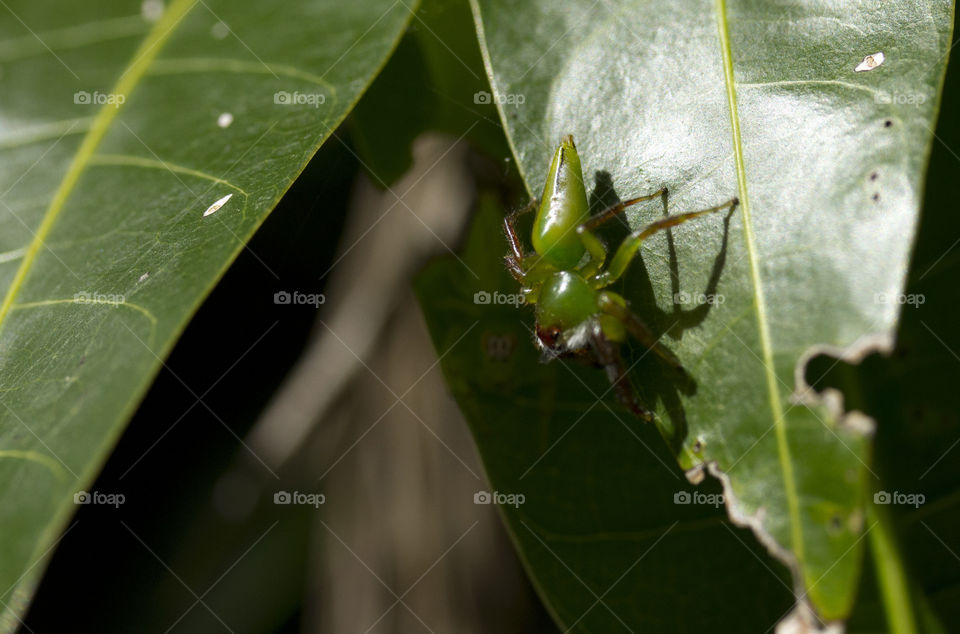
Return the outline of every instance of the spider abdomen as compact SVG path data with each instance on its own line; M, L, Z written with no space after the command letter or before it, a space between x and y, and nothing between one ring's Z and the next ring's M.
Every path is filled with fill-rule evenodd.
M572 269L578 264L585 252L584 246L575 229L588 218L589 208L584 185L580 159L571 136L566 136L558 147L550 167L534 225L532 243L536 252L546 261L560 269Z

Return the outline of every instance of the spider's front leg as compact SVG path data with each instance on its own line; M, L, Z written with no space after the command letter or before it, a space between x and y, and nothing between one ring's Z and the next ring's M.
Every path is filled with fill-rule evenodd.
M579 273L586 278L590 278L596 275L602 268L605 262L607 255L607 251L602 241L588 228L585 223L577 228L577 235L584 246L588 255L588 259L581 267Z
M608 254L606 249L601 240L594 234L593 230L624 212L626 208L632 205L659 197L666 197L668 188L663 187L653 193L641 196L618 203L594 215L577 228L577 233L589 256L588 260L582 267L580 272L586 277L592 277L602 270Z
M638 251L643 240L660 231L706 214L727 209L734 209L739 203L738 198L734 197L722 204L701 210L673 215L651 223L629 235L620 245L606 270L592 276L591 283L597 288L602 288L612 283L621 277Z
M518 217L532 211L537 205L537 199L533 199L524 207L518 210L513 211L504 218L504 230L511 249L511 253L505 256L504 260L508 269L517 281L524 282L524 257L523 244L516 230L515 222Z
M591 327L589 338L591 348L598 363L603 366L620 403L641 419L652 422L654 418L653 412L641 405L631 384L619 350L618 344L610 341L604 334L599 321L595 320Z
M633 198L626 201L619 202L589 218L583 225L588 231L596 228L622 213L631 205L661 197L665 198L669 192L665 185L653 193Z

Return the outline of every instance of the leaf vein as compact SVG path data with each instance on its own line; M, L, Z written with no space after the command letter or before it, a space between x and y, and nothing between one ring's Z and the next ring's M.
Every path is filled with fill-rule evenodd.
M6 318L9 313L26 277L80 177L123 105L116 106L105 104L100 110L77 151L46 212L0 305L0 331L7 322ZM195 5L194 0L175 0L147 36L130 64L114 86L112 93L126 95L134 89L159 51L160 46L169 38L175 26Z
M796 483L788 444L784 412L780 397L773 357L773 353L765 301L756 248L756 240L753 232L750 200L748 193L745 164L738 109L726 0L715 0L726 92L730 119L741 211L752 285L754 289L754 306L756 311L763 366L776 436L780 464L783 474L785 494L791 521L791 544L793 553L799 562L804 561L804 546Z
M229 181L199 170L182 166L165 161L132 155L120 154L98 154L90 158L90 165L139 167L150 169L157 169L192 176L228 186L244 196L250 196L245 190Z

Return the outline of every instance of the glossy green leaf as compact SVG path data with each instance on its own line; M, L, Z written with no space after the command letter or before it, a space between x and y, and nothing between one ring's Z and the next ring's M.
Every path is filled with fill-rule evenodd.
M416 280L416 288L449 385L472 428L493 492L524 495L523 504L499 506L527 570L551 614L565 631L606 632L765 631L791 608L789 576L754 543L748 531L732 527L724 518L719 487L713 483L699 492L688 483L654 427L641 425L611 400L603 373L590 369L582 372L562 363L542 365L531 341L529 311L503 302L475 303L474 292L514 294L515 283L502 266L501 211L490 198L484 200L461 261L449 257L433 262ZM706 504L675 505L675 497L703 493ZM662 380L651 388L665 389Z
M732 215L708 217L647 240L621 288L634 306L684 362L695 384L681 384L652 359L640 357L631 375L647 403L656 409L681 465L695 481L708 469L722 478L730 518L747 527L792 571L794 594L826 620L842 620L851 610L863 557L872 421L860 415L842 416L838 392L823 400L797 382L808 355L820 350L853 359L871 349L888 349L898 316L952 24L950 1L870 5L776 4L753 2L571 2L476 0L474 10L494 94L529 193L539 193L554 146L563 134L574 134L596 203L670 187L667 208L651 203L626 214L632 229L664 214L702 208L738 195L742 204ZM512 513L507 516L526 556L577 528L601 533L644 526L645 505L661 503L670 490L643 489L629 515L603 492L626 486L640 492L642 482L623 480L631 458L618 454L621 423L638 426L613 406L595 404L602 388L555 391L555 377L570 368L527 369L521 381L486 387L503 399L497 412L471 404L483 382L458 364L456 350L445 365L470 419L494 485L525 490L530 498L558 488L558 473L590 484L562 514L530 517L533 537ZM600 548L582 547L564 557L565 567L603 589L606 572L593 569ZM570 606L576 599L550 569L531 564L531 571L549 605ZM424 295L428 315L446 306L445 318L468 325L474 306L454 311L449 302ZM506 427L534 426L540 435L510 436ZM641 600L620 585L611 594L624 602ZM600 413L607 422L586 431L580 426ZM572 627L571 614L557 613L562 625ZM632 561L624 548L621 563ZM433 326L442 332L443 316Z
M351 2L287 2L283 5L179 0L171 2L3 3L0 24L0 286L0 531L0 590L6 627L12 626L74 506L74 492L88 486L188 318L323 141L342 120L389 55L407 25L414 5L375 0ZM274 297L250 297L251 302L272 302Z

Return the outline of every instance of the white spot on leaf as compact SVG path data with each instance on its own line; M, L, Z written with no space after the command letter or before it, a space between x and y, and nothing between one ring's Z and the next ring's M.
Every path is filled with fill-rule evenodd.
M139 277L138 282L139 283L145 281L149 276L149 272L145 272Z
M223 39L230 33L230 29L228 25L221 21L217 21L211 28L211 34L214 38L219 40Z
M232 123L234 119L232 113L226 112L220 114L217 120L217 125L221 128L225 128L229 127Z
M885 56L883 52L879 52L865 56L859 65L856 66L854 70L857 72L863 72L872 70L883 64L885 60Z
M164 2L161 0L144 0L141 5L141 17L146 21L152 23L160 19L164 11Z
M208 216L216 212L227 203L233 194L231 193L219 199L209 206L203 214L204 217Z

